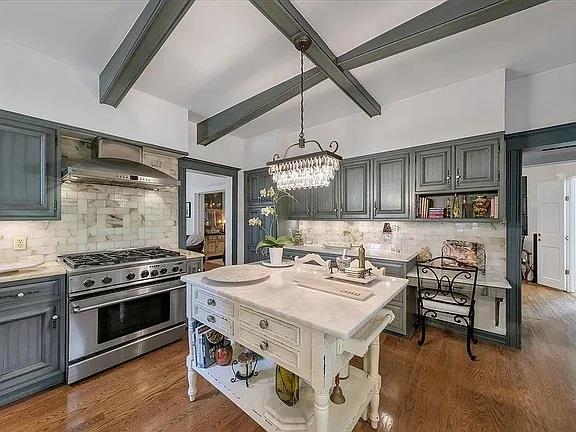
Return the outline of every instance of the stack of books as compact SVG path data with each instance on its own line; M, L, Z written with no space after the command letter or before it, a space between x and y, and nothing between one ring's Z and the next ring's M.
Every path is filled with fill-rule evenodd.
M419 209L418 214L419 218L423 218L424 219L428 218L429 211L431 204L432 206L432 200L429 198L425 197L421 197L419 198L418 209Z
M490 218L495 218L496 220L499 216L499 211L498 196L493 196L490 200Z
M199 323L195 330L195 355L196 365L201 368L207 368L215 363L215 354L218 344L214 344L209 341L206 334L213 329Z
M445 218L446 210L445 208L441 207L438 207L434 208L430 208L428 212L428 218L431 219L441 219Z

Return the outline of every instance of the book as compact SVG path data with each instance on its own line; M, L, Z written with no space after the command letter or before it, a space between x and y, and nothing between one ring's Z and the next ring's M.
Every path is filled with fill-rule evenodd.
M218 344L214 344L209 341L208 336L208 332L214 331L205 325L199 325L195 330L195 349L196 365L201 368L206 368L210 366L215 363L215 353Z

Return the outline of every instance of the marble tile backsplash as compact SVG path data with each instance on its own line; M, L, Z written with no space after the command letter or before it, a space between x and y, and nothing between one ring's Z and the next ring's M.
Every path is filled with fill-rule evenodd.
M153 246L176 248L178 243L178 190L167 190L153 191L127 187L73 183L63 183L61 190L61 221L7 222L0 222L0 260L29 255L42 255L46 261L54 260L60 254L98 250L134 247ZM144 154L144 163L177 177L177 159L154 154ZM28 248L24 251L13 251L13 236L27 236Z
M336 221L332 222L308 221L299 221L299 228L304 231L304 236L316 244L347 241L355 243L361 242L366 245L377 245L388 251L398 248L403 252L417 252L424 247L429 247L433 256L440 255L442 246L444 240L461 240L472 241L484 244L486 252L486 271L494 274L504 274L506 261L505 240L506 236L505 223L475 223L471 222L461 223L435 221L431 222L390 222L394 234L382 234L384 222L377 221L355 222Z

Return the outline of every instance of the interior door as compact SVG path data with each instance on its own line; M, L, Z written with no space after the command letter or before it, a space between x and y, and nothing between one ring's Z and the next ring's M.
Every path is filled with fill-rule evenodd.
M538 260L537 264L538 272L538 282L543 285L563 290L565 290L565 276L564 272L565 268L564 251L565 247L564 230L564 181L560 180L538 183L537 188L537 234Z

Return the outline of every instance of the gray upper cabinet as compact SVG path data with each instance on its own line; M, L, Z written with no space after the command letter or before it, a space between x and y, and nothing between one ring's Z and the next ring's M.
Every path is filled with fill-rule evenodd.
M455 146L455 189L479 189L484 188L497 187L499 183L499 154L500 142L499 138L492 138L490 139L478 140L460 144Z
M265 188L267 189L271 187L273 183L271 176L268 173L268 169L264 169L248 173L245 178L246 201L248 206L259 205L263 205L271 202L271 198L267 197L260 197L260 190Z
M22 285L0 285L0 353L2 353L0 364L0 406L64 381L64 373L65 321L62 316L64 296L63 291L63 278L34 282L29 282Z
M385 155L384 156L373 159L373 177L374 192L373 205L373 218L378 219L401 219L409 217L409 165L410 157L409 153Z
M452 177L451 173L452 159L452 146L445 146L432 149L421 150L415 152L415 192L425 192L444 191L452 189Z
M2 112L0 116L0 220L42 220L59 219L59 213L60 155L58 145L56 129L46 126L41 123L36 124L27 117Z
M341 165L340 171L342 192L341 193L341 204L340 219L369 219L371 215L370 207L371 187L370 158L360 160L345 160Z
M309 189L297 189L295 190L288 191L293 197L295 199L290 199L288 205L288 219L310 219L312 216L312 191Z
M335 219L339 219L340 203L340 176L338 171L336 175L328 187L318 188L312 190L312 208L313 218L322 220Z

